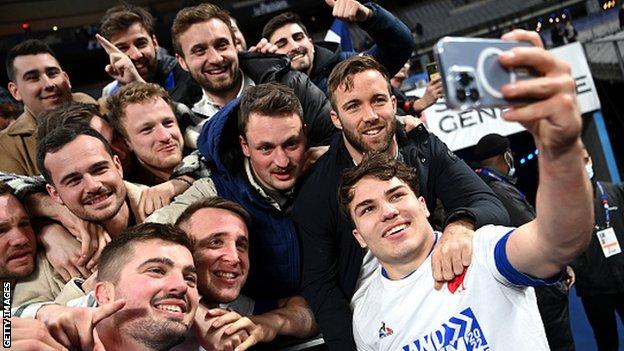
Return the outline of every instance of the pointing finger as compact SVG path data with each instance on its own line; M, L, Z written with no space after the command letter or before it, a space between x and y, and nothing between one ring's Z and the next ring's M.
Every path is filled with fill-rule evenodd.
M121 51L109 41L105 38L99 34L95 35L97 41L99 42L102 47L109 55L113 53L121 53Z
M116 312L123 308L126 302L124 299L120 299L108 304L98 307L96 311L93 316L93 325L95 325L105 318L107 318Z

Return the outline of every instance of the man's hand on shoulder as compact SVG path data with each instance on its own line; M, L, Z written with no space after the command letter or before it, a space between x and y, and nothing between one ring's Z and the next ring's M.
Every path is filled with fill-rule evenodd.
M442 288L444 283L450 281L457 276L461 275L470 264L472 259L472 240L474 233L474 224L467 220L461 219L448 224L433 251L431 260L432 266L432 270L435 282L435 289L438 290Z

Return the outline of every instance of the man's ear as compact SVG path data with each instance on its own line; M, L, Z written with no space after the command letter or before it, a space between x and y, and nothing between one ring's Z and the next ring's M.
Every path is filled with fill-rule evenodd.
M97 300L99 306L107 304L115 300L115 290L113 284L107 281L102 282L97 282L94 291L96 300Z
M118 156L117 155L113 155L112 157L113 163L121 178L123 179L123 168L120 160Z
M17 86L14 82L10 81L7 86L8 89L13 98L18 101L22 101L21 95L18 90Z
M394 114L398 113L397 112L397 100L395 96L393 95L391 95L391 100L393 108Z
M71 90L72 87L70 79L68 75L65 71L62 71L62 73L67 82L67 84L70 90Z
M48 183L47 185L46 183L46 189L52 200L59 204L64 205L64 203L61 198L60 199L59 193L56 188L52 185Z
M245 139L242 135L239 135L239 142L243 153L246 157L250 157L250 150L248 145Z
M426 217L429 218L430 214L429 210L428 210L426 202L424 198L425 197L420 196L418 199L419 204Z
M159 45L157 39L155 35L152 35L151 38L156 49L157 47L158 49Z
M358 230L357 229L353 229L353 235L358 242L359 244L362 248L366 248L367 246Z
M182 68L187 72L189 72L189 69L185 62L184 57L183 57L177 53L175 55L176 59Z
M336 128L342 130L342 125L339 118L337 113L333 110L330 113L330 115L332 122Z

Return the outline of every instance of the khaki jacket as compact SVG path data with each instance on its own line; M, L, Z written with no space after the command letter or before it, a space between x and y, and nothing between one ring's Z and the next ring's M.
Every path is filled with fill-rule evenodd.
M37 141L38 139L36 134L37 124L35 117L29 112L25 110L14 123L0 133L0 171L31 176L40 174L37 166L36 155ZM88 95L81 93L76 93L72 95L74 101L86 103L97 103L94 99Z

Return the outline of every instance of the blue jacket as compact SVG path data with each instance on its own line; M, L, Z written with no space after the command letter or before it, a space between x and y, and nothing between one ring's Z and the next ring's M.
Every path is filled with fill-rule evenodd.
M273 299L295 295L299 289L300 262L298 240L293 223L286 214L270 204L250 183L245 172L243 155L238 141L237 118L240 98L229 103L206 123L198 140L198 147L209 165L212 172L211 176L219 196L239 203L250 213L252 220L250 231L250 275L244 289L245 294L255 299Z

